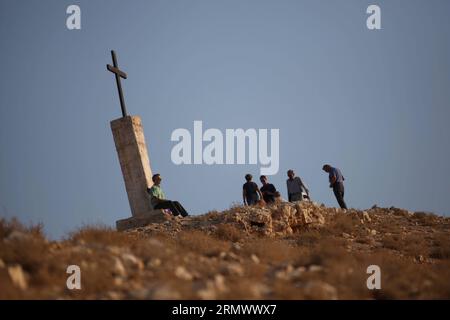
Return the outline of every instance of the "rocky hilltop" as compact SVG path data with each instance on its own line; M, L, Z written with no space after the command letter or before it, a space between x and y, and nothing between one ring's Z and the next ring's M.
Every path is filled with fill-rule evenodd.
M121 232L104 227L84 227L70 234L63 241L48 241L43 234L41 226L24 227L15 221L0 220L0 299L267 299L413 299L450 298L450 218L422 212L411 212L396 208L373 208L364 211L329 208L308 201L295 204L283 203L267 207L235 207L223 212L214 212L182 219L168 216L165 222ZM66 282L69 276L66 269L71 265L79 266L81 273L81 289L68 290ZM369 290L367 286L368 269L372 265L379 266L381 273L381 289Z

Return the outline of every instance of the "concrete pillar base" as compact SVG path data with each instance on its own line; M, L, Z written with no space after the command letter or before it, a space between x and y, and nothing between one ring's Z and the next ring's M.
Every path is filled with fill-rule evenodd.
M134 228L143 227L151 223L162 223L172 219L172 216L170 214L166 213L162 210L152 210L138 216L131 217L129 218L116 221L116 230L121 231Z

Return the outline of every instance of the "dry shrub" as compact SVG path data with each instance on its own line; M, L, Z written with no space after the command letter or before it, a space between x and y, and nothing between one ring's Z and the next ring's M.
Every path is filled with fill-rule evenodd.
M298 251L292 246L285 242L283 242L273 239L266 239L263 238L259 239L255 239L245 243L242 249L244 256L251 256L251 254L255 254L258 257L264 262L274 264L282 263L296 258Z
M370 223L361 224L358 215L339 213L330 215L325 226L319 229L307 229L294 235L270 237L259 237L248 236L235 225L218 223L225 220L222 213L210 212L200 223L187 230L174 232L161 228L119 233L107 227L85 227L73 232L64 242L48 242L43 235L41 226L24 227L16 221L0 220L0 258L6 264L6 268L0 268L0 299L70 298L81 299L95 299L107 297L106 293L113 291L123 293L122 298L129 298L131 293L141 288L155 290L165 287L175 290L181 299L195 299L199 290L230 264L240 264L244 275L223 272L224 284L229 290L215 292L218 299L293 299L330 297L324 292L308 293L307 284L316 281L329 284L335 288L340 299L413 299L450 298L450 239L446 224L436 224L431 228L423 226L431 223L435 218L419 213L415 219L399 215L389 215L379 216ZM114 258L122 258L120 253L130 251L147 266L140 271L127 266L126 277L121 285L114 284ZM67 291L65 283L67 278L66 269L69 264L78 264L82 269L82 290ZM22 291L14 286L7 272L7 267L14 264L21 265L27 276L29 288ZM366 288L367 267L374 264L380 266L382 274L382 289L371 291ZM195 279L185 281L174 274L177 266L182 266L192 274ZM306 267L302 273L284 278L276 277L278 270L295 270L302 266ZM353 234L352 251L348 252L346 248L352 242L342 236L343 232ZM381 240L382 247L357 244ZM148 264L154 257L160 260L158 267ZM367 227L377 229L376 236L368 235ZM418 254L435 259L414 259ZM114 253L112 246L120 247L119 254ZM313 271L310 265L318 265L322 267ZM390 235L383 234L384 228L392 231ZM231 244L238 241L240 248ZM231 209L237 211L241 208L237 206ZM251 259L252 254L260 259Z
M323 239L329 235L324 230L310 229L306 229L305 231L297 233L296 234L297 245L310 247L315 245L321 241Z
M222 214L219 212L215 210L211 211L210 211L203 215L202 215L196 217L201 221L216 220L221 218Z
M412 234L407 234L402 242L402 247L401 249L404 253L414 257L420 256L418 255L427 256L429 253L429 245L428 245L426 240L423 236L422 234L414 233L410 233Z
M42 232L42 225L38 225L26 227L21 224L16 220L10 221L2 220L0 222L0 232L4 238L0 243L0 257L6 264L19 264L28 272L35 272L37 269L43 257L47 254L49 245ZM9 236L13 236L13 232L17 232L17 236L8 239Z
M225 242L212 237L201 231L195 230L190 230L188 231L181 231L178 236L177 240L177 244L187 249L203 255L210 256L218 255L223 251L227 251L229 248L229 242Z
M387 251L381 251L371 255L365 255L365 259L360 262L364 266L375 265L379 266L382 274L381 278L382 286L381 290L374 290L374 294L373 298L380 299L426 299L430 298L430 293L434 290L434 286L441 282L446 282L447 289L449 286L449 273L439 275L436 279L432 279L429 275L437 274L435 265L413 263L411 258L406 258L391 254ZM448 298L448 296L440 296L443 298Z
M241 239L245 237L245 235L242 229L238 229L236 226L229 224L220 224L217 228L215 232L215 236L218 238L222 240L236 242L240 241Z
M430 256L431 258L440 259L450 259L450 239L447 235L441 234L437 236L436 237L433 242L433 246L431 249Z
M65 270L57 259L53 259L49 254L51 243L48 242L43 233L41 224L26 227L16 220L7 221L3 219L0 222L0 232L2 240L0 242L0 258L7 266L20 265L25 275L27 282L31 289L21 291L13 285L7 272L7 268L0 269L0 282L2 285L0 292L0 299L8 299L27 298L38 294L43 298L47 297L47 292L38 289L42 286L50 287L52 284L64 286Z
M134 254L140 257L145 261L147 261L152 258L158 258L165 259L170 256L170 252L165 249L169 248L173 248L176 242L176 241L169 236L164 234L156 234L151 236L151 241L147 238L140 238L135 240L129 247Z
M129 234L125 233L118 232L111 228L106 226L85 226L69 234L67 241L73 244L81 243L97 244L113 246L128 246L134 242L135 238Z
M388 236L384 236L381 241L384 248L395 250L399 250L403 247L402 246L401 240L399 235L386 235Z
M41 239L45 239L45 235L43 231L43 223L33 224L29 226L25 226L15 218L8 220L1 218L0 221L0 240L7 238L13 231L16 231L30 235L31 237L35 237Z
M432 214L433 213L419 212L415 212L412 217L413 219L421 225L424 226L432 226L436 224L436 215Z
M343 233L352 233L355 229L355 219L351 215L344 213L337 213L332 219L331 223L325 227L333 233L333 234L340 235Z
M312 264L326 266L331 266L336 263L342 263L349 254L345 249L346 242L342 239L336 238L328 238L321 241L319 245L315 247L310 256L307 264Z
M8 237L14 230L21 231L23 232L25 228L24 227L18 220L14 218L11 220L7 220L2 218L1 220L0 218L0 239L4 239Z
M279 299L284 300L299 300L304 299L304 295L302 291L293 283L292 283L285 281L277 281L272 284L273 295L271 298Z
M373 238L371 238L367 236L360 236L362 235L358 236L355 240L356 243L365 244L369 245L374 243L374 242Z
M391 220L389 216L386 216L377 226L377 230L383 233L398 233L400 229L401 225L397 220L392 219Z

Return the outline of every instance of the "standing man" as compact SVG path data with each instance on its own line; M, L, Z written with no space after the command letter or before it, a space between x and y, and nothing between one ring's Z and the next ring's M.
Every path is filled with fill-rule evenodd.
M264 201L269 204L275 202L275 198L277 194L277 191L274 185L270 183L268 183L268 178L264 175L260 175L260 180L263 185L260 190L262 194Z
M257 204L259 200L263 198L262 194L258 187L256 183L252 181L252 175L250 174L246 174L245 177L246 182L243 186L243 199L244 205L248 205L248 206Z
M184 217L188 216L188 214L182 205L177 201L166 200L163 192L160 186L162 180L160 174L156 174L152 176L152 180L154 184L151 188L147 188L147 192L148 192L151 198L150 199L153 209L169 209L175 217L179 215Z
M344 186L343 182L345 179L342 174L340 170L331 166L327 164L325 164L322 169L324 171L328 173L329 174L329 178L330 188L333 188L333 191L336 198L341 208L346 209L347 209L346 202L345 204L344 197Z
M302 181L300 177L296 177L294 172L291 168L287 173L288 177L287 182L288 202L302 201L303 199L303 190L306 194L308 200L309 198L309 191Z

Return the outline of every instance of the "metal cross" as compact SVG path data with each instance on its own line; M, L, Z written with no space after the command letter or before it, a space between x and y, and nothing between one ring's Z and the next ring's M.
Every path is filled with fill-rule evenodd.
M115 74L116 82L118 90L120 101L123 118L127 116L126 106L125 105L124 98L121 85L121 81L120 78L127 79L127 76L125 72L121 71L118 67L116 56L114 50L112 50L111 53L113 62L113 66L107 64L107 70Z

